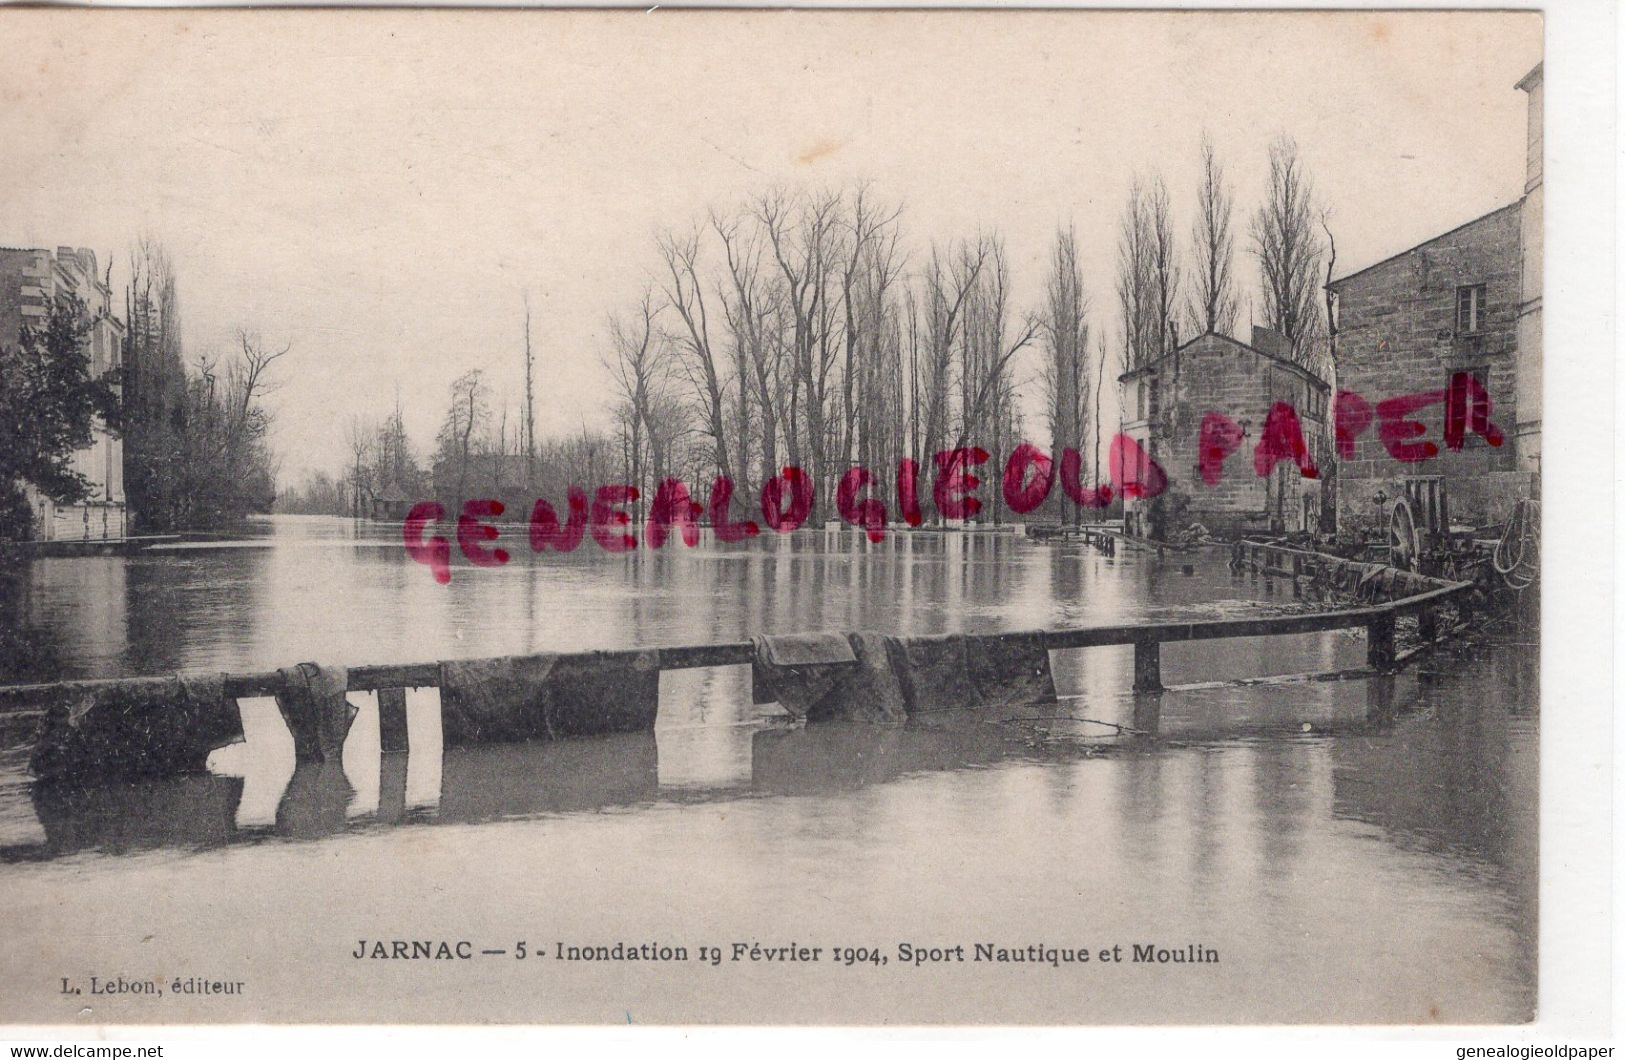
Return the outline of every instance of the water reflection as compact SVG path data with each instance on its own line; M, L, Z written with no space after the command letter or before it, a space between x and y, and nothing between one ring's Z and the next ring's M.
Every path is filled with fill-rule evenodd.
M1285 603L1228 574L1223 562L1200 563L1191 577L1147 552L1128 549L1108 558L1080 545L1035 544L1013 534L897 533L874 545L855 533L822 530L763 536L733 546L712 542L615 557L589 547L564 555L514 548L514 561L502 568L455 567L451 585L441 586L403 553L393 528L315 517L276 517L260 524L261 539L151 550L134 556L34 561L22 575L20 590L0 595L0 622L31 623L64 645L59 677L87 677L166 673L178 670L263 670L308 658L352 665L558 650L568 651L740 639L758 633L869 629L895 633L979 632L1111 623L1124 620L1244 614Z
M846 724L794 725L753 705L748 667L724 667L662 674L660 716L653 734L441 749L436 690L413 690L408 699L409 752L382 754L376 694L351 695L360 711L337 762L295 765L292 741L271 698L241 700L245 740L213 753L208 776L153 783L95 786L23 784L15 754L11 783L0 783L0 821L10 861L91 849L114 854L155 847L202 848L264 835L311 840L377 824L462 823L612 809L662 800L760 795L828 795L925 773L985 768L1020 761L1055 763L1127 754L1136 763L1115 803L1152 829L1129 843L1152 842L1160 857L1171 856L1169 837L1191 844L1190 869L1204 872L1218 856L1214 838L1228 830L1251 835L1267 865L1294 865L1324 790L1332 812L1382 825L1408 846L1426 846L1509 867L1533 856L1533 726L1511 714L1501 668L1518 664L1503 659L1489 663L1469 686L1411 678L1199 688L1156 695L1070 694L1053 705L942 712L901 725ZM1135 735L1156 723L1160 739ZM1232 783L1238 764L1246 784Z
M745 665L663 672L660 679L661 704L655 734L658 746L658 785L663 791L744 789L750 787L752 746L759 724L752 700L751 669Z
M954 924L998 940L1081 935L1215 940L1246 973L1155 989L1136 977L1097 981L1089 1012L1039 989L1007 991L971 978L894 999L921 1020L955 1017L931 998L998 997L1009 1020L1521 1019L1534 1005L1538 678L1530 652L1503 652L1385 679L1184 688L1153 697L1130 695L1131 651L1105 648L1052 653L1060 703L1031 709L949 712L899 725L797 725L757 712L745 667L663 673L653 734L442 750L436 690L407 695L408 752L381 754L376 696L364 696L340 761L299 767L273 700L242 700L245 741L211 756L211 774L162 783L73 788L28 784L21 752L0 750L0 849L16 952L75 945L62 920L96 911L95 958L136 959L119 934L129 893L152 896L130 915L176 939L176 960L208 965L197 909L235 922L309 924L299 939L242 937L243 957L263 968L327 967L315 940L375 934L400 909L413 909L413 929L459 931L483 916L498 935L534 916L534 881L545 881L551 917L589 936L703 923L721 934L937 937ZM820 531L729 550L672 551L635 558L567 557L457 575L444 589L387 543L345 536L326 521L292 522L262 546L71 562L123 565L90 574L35 564L22 604L31 622L52 626L80 673L265 668L303 658L378 661L738 638L753 631L876 628L902 633L963 632L1248 611L1262 600L1216 564L1189 575L1127 550L1116 557L992 536L903 536L872 546ZM1358 665L1361 641L1333 634L1167 647L1162 660L1169 684ZM498 983L423 998L419 1019L597 1018L591 1008L520 1009ZM365 1018L368 984L333 991L325 981L280 983L302 1020ZM768 981L707 1001L706 1018L744 1020L795 993ZM444 896L466 894L471 873L499 877L476 909ZM389 877L398 908L379 912L377 892L344 883ZM88 615L94 595L122 586L117 618ZM0 979L27 991L36 978L0 954ZM261 1018L264 1013L217 1010L197 1018ZM876 984L852 977L850 988L872 1001Z

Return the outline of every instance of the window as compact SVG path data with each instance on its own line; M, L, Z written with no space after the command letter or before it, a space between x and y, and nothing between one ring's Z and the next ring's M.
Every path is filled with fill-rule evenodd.
M1457 288L1456 312L1457 316L1457 332L1462 333L1472 333L1480 330L1484 322L1485 296L1485 284L1461 286Z
M1305 410L1307 415L1314 418L1324 418L1325 413L1326 397L1325 392L1312 385L1307 385L1306 390L1306 397Z
M1488 394L1490 377L1488 365L1476 365L1455 370L1470 377L1476 385L1466 396L1465 420L1461 426L1466 448L1485 448L1488 444L1484 436L1471 425L1477 403L1474 394ZM1449 416L1448 410L1446 414L1446 429L1447 445L1450 432L1448 428Z
M1159 381L1151 377L1148 381L1148 417L1157 417L1160 407Z

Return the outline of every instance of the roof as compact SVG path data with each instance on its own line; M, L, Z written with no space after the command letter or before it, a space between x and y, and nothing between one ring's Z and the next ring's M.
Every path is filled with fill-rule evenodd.
M1298 363L1223 334L1208 331L1189 340L1169 352L1119 376L1119 382L1126 381L1149 371L1171 356L1185 350L1210 336L1293 370L1312 382L1328 389L1331 386L1309 369Z
M1390 255L1370 265L1331 281L1324 286L1335 291L1341 285L1354 278L1393 262L1415 251L1453 235L1463 230L1487 220L1505 211L1519 208L1523 202L1521 198L1459 225L1413 246Z

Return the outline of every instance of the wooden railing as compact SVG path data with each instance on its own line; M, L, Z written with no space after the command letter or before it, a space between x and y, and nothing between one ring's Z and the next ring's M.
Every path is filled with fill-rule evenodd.
M1420 593L1384 603L1303 614L1180 622L1144 622L1054 630L1009 631L996 635L1014 637L1042 637L1046 648L1054 650L1127 645L1135 648L1134 691L1160 691L1160 646L1165 643L1298 634L1364 627L1368 636L1368 665L1381 673L1393 669L1397 659L1394 642L1395 619L1403 614L1422 613L1424 639L1431 639L1437 627L1429 621L1436 607L1462 599L1474 586L1431 579L1438 586ZM660 670L672 670L746 664L755 660L755 646L749 640L657 648ZM356 666L348 670L348 689L358 691L439 686L439 662ZM167 681L167 676L0 686L0 712L47 697L114 686ZM282 680L277 670L227 675L224 692L230 697L271 696L282 689Z
M1407 655L1426 650L1439 633L1434 611L1449 603L1465 614L1473 584L1407 580L1425 591L1378 603L1302 614L1180 622L1142 622L1080 628L966 635L962 651L999 651L1004 646L977 642L1013 640L1054 650L1132 645L1136 732L1157 733L1161 699L1161 646L1166 643L1291 635L1364 627L1368 635L1366 675L1390 673L1407 661L1396 653L1395 626L1399 615L1418 613L1423 644ZM103 744L127 742L145 774L201 767L209 749L200 742L208 733L189 724L180 730L160 728L156 750L148 720L131 721L117 703L166 704L175 676L0 686L0 723L37 722L33 767L37 775L54 777L95 775L101 768ZM407 689L439 687L443 679L440 662L354 666L344 672L348 692L377 692L381 751L407 750ZM348 717L325 725L349 706L342 696L283 710L295 738L296 754L318 758L334 751L321 741L348 728ZM755 663L757 647L751 640L647 649L662 671ZM652 701L634 717L582 703L587 715L576 720L570 735L631 731L626 726L653 729L659 708ZM78 739L78 723L59 711L81 696L105 693L112 704L110 728L94 739ZM1349 561L1248 543L1248 563L1267 577L1315 563ZM223 700L284 694L289 690L280 671L223 675ZM556 654L555 662L581 662L612 655L624 666L626 651ZM912 641L949 641L960 635L946 634ZM1330 675L1295 675L1299 679Z

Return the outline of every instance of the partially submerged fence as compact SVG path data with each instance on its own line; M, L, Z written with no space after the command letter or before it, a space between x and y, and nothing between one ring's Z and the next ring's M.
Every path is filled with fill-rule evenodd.
M623 651L536 655L498 659L325 668L312 665L254 673L140 678L0 686L0 718L35 723L34 773L43 777L72 777L95 773L161 775L200 769L209 750L242 735L234 701L248 697L276 697L302 760L337 754L355 712L344 693L377 693L383 749L405 749L405 689L439 688L448 744L653 730L658 701L658 675L662 671L752 664L758 689L768 688L811 720L829 716L893 721L934 709L1013 701L1012 695L1054 699L1048 657L1050 651L1132 645L1134 656L1132 691L1141 695L1162 692L1161 646L1168 643L1305 634L1364 627L1369 674L1390 673L1405 661L1395 649L1396 618L1416 613L1424 650L1440 633L1435 615L1446 605L1465 613L1474 586L1395 571L1388 575L1337 557L1243 541L1231 557L1267 577L1341 578L1345 584L1385 583L1393 597L1380 602L1303 614L1180 622L1150 622L994 634L891 637L875 634L823 634ZM794 643L774 659L774 640Z

